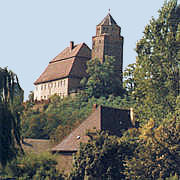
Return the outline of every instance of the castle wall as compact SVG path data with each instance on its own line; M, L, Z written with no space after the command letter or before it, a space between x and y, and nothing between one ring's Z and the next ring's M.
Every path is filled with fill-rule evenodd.
M115 39L111 36L105 36L104 45L104 56L113 56L115 59L116 61L116 65L117 77L118 75L121 79L122 81L123 65L123 37L121 36L116 39Z
M104 35L100 35L102 36L94 36L92 39L92 43L93 41L92 46L92 59L96 59L96 58L101 60L102 62L104 58L104 43L105 39Z

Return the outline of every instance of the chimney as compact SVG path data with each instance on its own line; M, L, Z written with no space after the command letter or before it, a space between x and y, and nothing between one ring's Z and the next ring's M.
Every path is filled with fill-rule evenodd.
M134 112L133 108L130 108L130 116L132 124L135 126L135 121Z
M98 105L97 104L93 104L92 111L95 111L97 109Z
M74 47L74 42L72 41L70 41L70 49L71 51Z

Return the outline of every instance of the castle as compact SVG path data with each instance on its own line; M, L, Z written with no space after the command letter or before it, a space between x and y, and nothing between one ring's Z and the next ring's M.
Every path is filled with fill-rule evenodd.
M80 87L80 82L82 78L87 76L86 71L86 64L88 60L93 59L99 59L103 63L105 59L105 56L113 56L116 61L116 67L115 72L122 82L123 54L123 38L121 35L121 29L109 13L96 27L96 35L92 37L92 50L84 43L79 44L75 45L71 40L69 47L66 48L52 60L49 63L46 69L34 83L36 87L34 94L34 98L37 100L45 100L54 94L58 95L62 98L69 95ZM99 130L108 131L112 135L121 136L123 132L129 128L135 127L134 115L132 110L117 109L110 107L98 106L95 104L90 115L76 128L58 144L50 150L51 152L59 155L59 162L61 170L69 171L72 166L73 158L72 154L78 151L81 143L86 143L89 139L86 133L88 129L89 130ZM62 161L64 162L62 165Z
M101 21L101 23L96 26L96 35L92 39L92 50L84 43L79 44L75 45L73 41L71 41L69 47L66 48L52 60L49 63L47 67L37 80L34 83L35 86L34 97L35 100L45 100L54 94L58 95L62 98L69 95L80 87L80 82L83 77L87 76L86 71L86 64L88 60L98 58L103 63L105 56L113 56L116 60L116 65L117 77L118 75L122 82L123 55L123 38L121 35L121 28L117 24L110 14L110 13Z

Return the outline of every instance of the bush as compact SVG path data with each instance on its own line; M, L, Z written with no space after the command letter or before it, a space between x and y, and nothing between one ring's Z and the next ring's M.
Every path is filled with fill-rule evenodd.
M28 154L24 156L20 157L18 157L15 161L14 159L11 163L10 162L6 168L6 170L8 177L12 177L17 179L28 180L46 180L44 179L54 180L59 179L57 180L62 180L64 179L63 175L59 172L57 171L56 166L57 163L54 156L48 153L45 153L40 155L34 154Z

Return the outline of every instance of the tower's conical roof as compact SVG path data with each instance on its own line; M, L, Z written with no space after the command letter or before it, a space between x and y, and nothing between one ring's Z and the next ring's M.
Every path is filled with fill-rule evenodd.
M98 24L98 26L101 25L117 25L117 24L109 12L106 17L102 20L100 24Z

